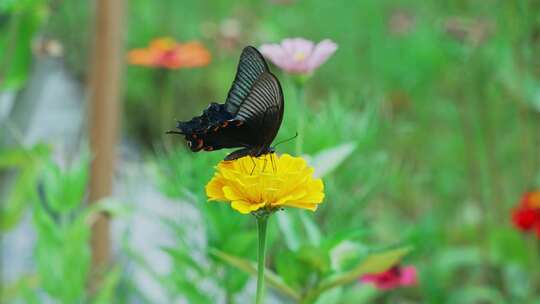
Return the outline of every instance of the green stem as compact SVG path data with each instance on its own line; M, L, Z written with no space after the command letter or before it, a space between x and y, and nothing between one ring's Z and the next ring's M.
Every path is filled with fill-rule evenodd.
M266 236L267 227L268 215L257 216L258 234L259 245L258 248L258 274L257 281L256 304L260 304L263 303L264 285L265 256Z
M304 99L304 84L295 84L298 111L297 128L298 136L296 142L295 151L298 156L302 154L303 150L304 133L305 119L306 111L306 107Z
M529 248L530 259L529 261L530 269L538 269L540 266L540 242L534 237L527 239L527 245ZM540 274L535 273L532 270L531 274L532 291L536 291L540 290Z
M6 47L4 51L0 60L0 84L3 84L8 75L10 71L12 62L16 52L17 40L20 30L22 17L20 13L15 13L17 14L13 14L8 18L9 22L6 35Z

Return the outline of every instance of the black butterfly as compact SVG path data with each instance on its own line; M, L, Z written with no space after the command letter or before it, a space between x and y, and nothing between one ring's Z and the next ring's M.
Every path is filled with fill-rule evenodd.
M197 116L186 122L178 121L176 128L180 131L172 131L166 132L184 135L188 145L192 151L197 152L201 150L210 151L226 148L242 148L226 155L225 160L233 160L248 155L257 157L275 151L270 146L276 136L282 121L284 110L284 102L281 86L277 78L270 72L264 59L257 49L251 46L247 46L243 49L239 62L236 75L231 88L228 93L225 104L211 103L201 116Z

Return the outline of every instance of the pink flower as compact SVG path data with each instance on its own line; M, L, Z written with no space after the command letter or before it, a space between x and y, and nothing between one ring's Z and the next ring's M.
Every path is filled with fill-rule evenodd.
M312 41L302 38L289 38L284 40L279 44L265 44L260 47L261 53L281 69L292 74L310 74L327 60L337 49L337 44L328 39L322 41L315 45Z
M383 272L363 275L360 279L361 282L366 283L373 283L375 287L381 290L388 290L400 287L411 286L417 284L417 272L414 266L403 267L397 266L393 266L393 267Z

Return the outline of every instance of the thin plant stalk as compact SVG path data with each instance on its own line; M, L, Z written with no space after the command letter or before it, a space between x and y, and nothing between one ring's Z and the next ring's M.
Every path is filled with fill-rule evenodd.
M527 244L529 251L530 257L529 264L531 269L538 269L540 266L540 241L534 237L532 237L527 240ZM540 288L540 274L533 271L531 277L531 284L532 290L536 290Z
M254 303L259 304L263 303L264 289L264 281L265 259L266 235L267 227L268 215L257 216L258 236L258 269L257 267L258 274L257 281L256 302Z
M296 141L295 150L296 155L301 155L303 152L303 147L304 135L305 123L306 107L304 99L304 85L300 83L295 84L297 104L298 109L297 128L298 136Z
M90 116L89 120L91 153L95 156L91 164L90 171L89 192L88 203L93 204L104 198L111 195L115 164L117 155L116 150L120 116L122 65L123 61L123 29L124 1L116 1L98 0L96 4L94 39L91 64L92 69L89 88L90 96ZM91 246L92 258L92 277L89 285L90 293L97 292L104 279L104 271L110 266L111 254L110 222L109 215L102 212L92 227Z

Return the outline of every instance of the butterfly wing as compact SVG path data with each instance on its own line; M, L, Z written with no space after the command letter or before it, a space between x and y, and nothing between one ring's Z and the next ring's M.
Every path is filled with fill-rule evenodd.
M284 110L284 100L281 86L277 78L271 72L263 72L254 84L246 99L242 102L237 113L234 117L234 120L244 122L240 132L244 143L247 143L248 147L263 149L268 149L270 145L276 136L282 122Z
M245 122L236 120L225 108L225 104L211 103L206 110L203 111L202 115L194 117L189 121L184 122L180 121L177 124L178 131L171 131L167 132L184 135L190 149L195 152L202 150L210 151L228 148L244 147L247 144L242 143L241 133L238 133L238 130Z
M178 122L177 127L178 131L168 132L184 135L192 151L204 150L209 151L227 148L243 147L248 150L262 151L268 150L271 143L277 134L282 121L284 108L283 95L280 84L276 77L268 71L268 67L263 57L254 47L248 46L242 52L234 81L224 104L212 103L202 114L186 122Z
M245 101L249 94L251 89L254 85L262 73L270 71L263 57L257 49L251 46L247 46L243 50L238 64L236 76L228 93L225 105L226 110L235 115L244 101Z

